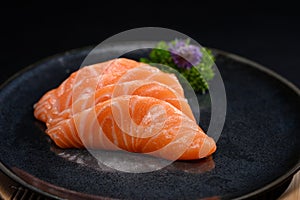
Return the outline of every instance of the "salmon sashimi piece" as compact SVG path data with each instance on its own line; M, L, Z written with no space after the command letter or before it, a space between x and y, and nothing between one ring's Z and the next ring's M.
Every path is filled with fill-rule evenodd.
M47 130L48 134L57 145L62 148L83 147L92 149L123 150L140 153L148 154L172 160L180 159L187 160L202 158L212 154L216 149L216 145L213 139L207 136L194 120L191 119L174 106L167 102L153 97L144 97L136 95L124 95L109 99L74 115L70 118L60 122L54 127Z
M109 85L97 90L94 95L83 95L73 103L72 107L58 114L56 113L49 113L49 114L53 120L47 122L47 127L53 127L54 125L67 118L70 118L72 115L94 106L96 104L100 103L109 99L124 95L135 95L153 97L168 102L180 110L185 114L191 119L195 121L195 119L191 109L188 103L187 99L176 96L178 95L173 89L166 85L153 81L146 82L141 80L136 80L134 81L126 82L113 85Z
M56 123L65 118L73 112L75 111L70 108L73 103L85 97L94 96L94 93L98 90L102 90L104 86L115 84L119 85L119 84L134 80L153 81L157 81L167 85L176 91L177 97L182 97L180 100L183 108L190 117L194 118L190 109L190 107L183 102L184 97L183 89L175 75L162 72L158 69L145 64L127 59L121 58L105 62L101 64L97 64L83 68L74 73L56 89L52 90L44 95L39 102L35 104L34 114L36 118L46 123ZM174 103L179 102L176 99ZM81 109L75 113L83 110ZM99 101L95 102L99 104ZM94 106L89 104L88 104L90 106ZM136 70L132 69L136 68Z
M83 94L95 91L95 87L103 87L103 86L115 83L120 77L130 69L143 65L142 64L133 60L122 58L118 59L114 59L109 61L88 66L84 67L73 73L60 85L55 89L51 90L44 95L34 106L35 109L34 112L35 117L41 121L46 122L52 120L50 113L59 113L63 111L71 106L73 100L78 98Z

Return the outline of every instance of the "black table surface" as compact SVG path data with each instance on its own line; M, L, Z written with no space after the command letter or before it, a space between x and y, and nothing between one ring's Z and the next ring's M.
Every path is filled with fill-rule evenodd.
M157 17L157 13L142 12L139 8L136 13L129 13L123 12L114 19L110 15L116 12L113 8L109 15L102 12L107 7L101 6L85 6L72 9L65 5L58 5L49 7L48 10L46 6L36 6L31 3L19 5L4 7L4 12L0 13L2 30L0 78L0 84L4 83L9 77L31 64L46 57L72 49L92 45L96 45L107 38L122 31L139 27L153 26L173 29L183 33L198 41L202 45L234 53L259 63L276 72L290 81L298 87L300 87L300 59L299 55L300 39L300 17L296 16L264 16L260 15L246 16L214 16L214 12L197 13L192 15L182 14L182 17L172 17L172 13L169 12L161 13L161 17ZM173 12L179 12L180 6L176 8L172 8ZM1 181L9 181L1 175Z

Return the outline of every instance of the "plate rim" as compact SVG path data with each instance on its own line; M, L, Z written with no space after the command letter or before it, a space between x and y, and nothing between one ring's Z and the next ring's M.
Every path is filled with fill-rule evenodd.
M227 52L222 50L211 48L215 51L221 54L240 62L248 64L252 67L257 69L276 79L291 89L300 97L300 90L297 86L287 79L275 72L269 68L268 68L263 65L244 57L236 54ZM254 197L267 191L277 186L290 178L299 171L300 171L300 162L298 162L293 168L286 172L284 174L268 184L260 188L242 196L232 199L235 200L240 200Z
M289 88L296 94L300 97L300 90L297 86L287 79L272 70L264 65L260 64L245 57L236 54L215 48L206 47L212 51L242 63L244 63L276 79L280 82L285 85ZM33 69L39 65L51 60L68 55L76 54L84 51L89 52L96 46L90 45L86 46L72 49L62 52L57 53L39 60L18 71L11 76L3 82L0 86L0 93L9 84L20 76ZM260 188L248 193L238 197L232 199L234 200L238 200L251 198L264 193L279 185L290 178L300 170L300 161L294 167L287 171L281 176L277 178L271 182ZM0 160L0 170L6 175L18 183L36 192L51 198L58 199L62 199L63 197L56 196L55 194L50 193L32 185L24 180L18 176L10 169ZM83 193L71 190L66 188L60 187L67 192L82 194L87 197L98 198L104 198L104 197ZM136 43L145 42L149 42L147 41L139 41ZM131 42L131 46L135 44L135 42ZM122 44L118 43L117 46Z

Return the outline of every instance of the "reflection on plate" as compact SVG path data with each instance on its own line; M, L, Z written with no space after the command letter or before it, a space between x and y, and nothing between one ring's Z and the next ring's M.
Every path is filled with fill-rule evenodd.
M53 144L51 147L51 151L53 151L56 155L65 159L71 162L76 163L85 167L89 167L95 170L101 171L112 172L116 172L117 170L109 167L103 163L98 161L94 156L97 155L97 151L101 156L105 155L105 159L112 164L117 165L123 165L127 167L132 165L132 160L135 159L135 163L141 165L145 168L150 165L159 165L161 161L157 161L158 158L150 156L139 154L133 155L135 154L128 154L124 157L125 152L110 151L94 150L92 156L87 150L77 149L62 149ZM183 171L183 172L199 174L207 172L213 169L215 165L212 156L203 159L191 161L178 161L174 162L161 170L165 171ZM128 159L128 157L134 157L129 161L124 159L124 158ZM141 156L143 157L141 160ZM143 161L145 162L138 162Z

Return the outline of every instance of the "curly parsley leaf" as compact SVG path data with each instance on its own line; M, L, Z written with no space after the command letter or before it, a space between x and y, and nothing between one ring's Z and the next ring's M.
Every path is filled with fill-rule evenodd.
M209 89L208 82L210 80L214 77L214 72L212 68L214 64L214 57L211 50L201 47L200 50L202 53L202 58L199 64L188 69L185 69L177 67L172 58L168 44L164 41L160 41L151 51L148 58L140 58L141 62L147 63L152 65L159 64L165 65L177 70L179 72L185 77L195 91L205 93Z

